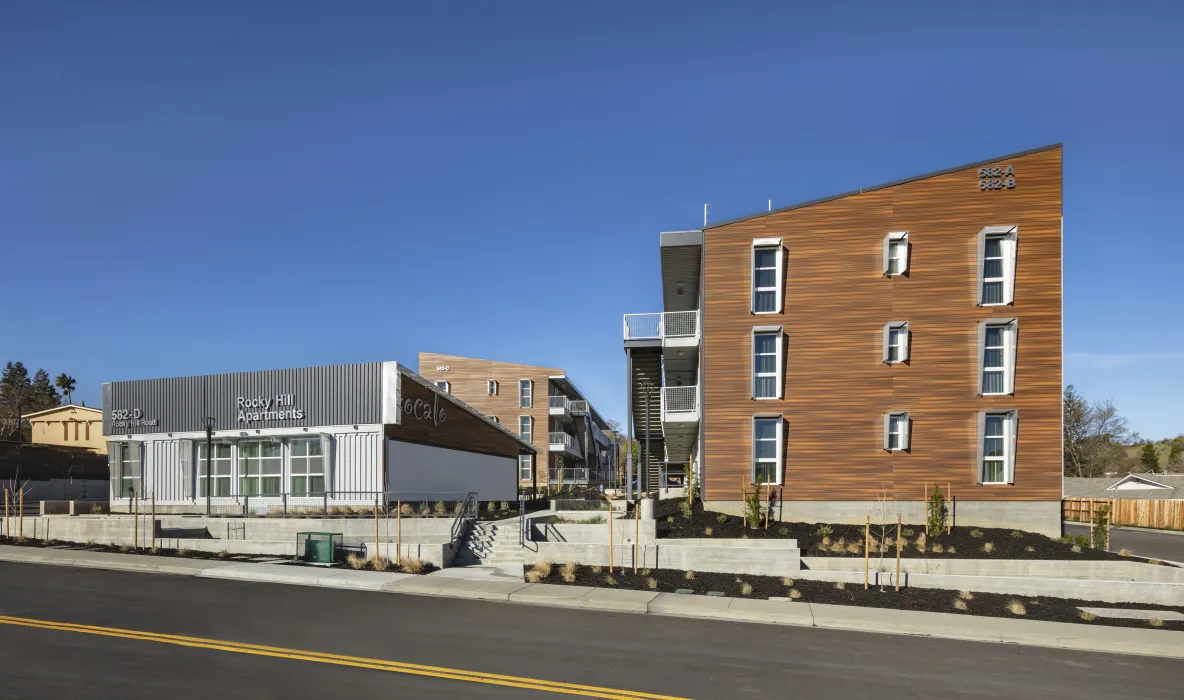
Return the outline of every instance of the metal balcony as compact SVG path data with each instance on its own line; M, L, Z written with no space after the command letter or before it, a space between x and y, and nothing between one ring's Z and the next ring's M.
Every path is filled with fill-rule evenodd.
M661 409L663 422L677 422L698 421L699 416L698 397L698 386L681 386L679 387L663 387L661 393Z
M624 337L625 341L648 340L689 339L696 343L698 338L698 310L659 313L637 314L624 314Z
M571 402L566 396L558 395L551 395L549 398L549 416L559 417L565 420L570 420L572 413L572 407Z
M562 452L573 456L582 457L578 442L572 435L564 432L549 432L549 452Z

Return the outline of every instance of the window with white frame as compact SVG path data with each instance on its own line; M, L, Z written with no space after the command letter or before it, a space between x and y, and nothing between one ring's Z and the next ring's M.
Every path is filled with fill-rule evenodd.
M769 329L757 328L753 334L753 367L752 390L754 399L771 399L780 398L782 381L781 376L782 360L781 362L782 334L781 329Z
M533 401L532 398L532 381L528 379L519 379L519 396L520 408L532 408Z
M318 438L300 438L289 441L289 453L291 492L293 496L315 496L325 493L325 461L322 452L322 441Z
M489 379L487 382L487 395L492 396L496 396L498 393L498 380Z
M243 441L238 444L239 456L239 495L277 495L281 493L282 467L282 445L277 441L264 440L262 441Z
M118 461L119 467L119 496L125 498L138 494L142 494L141 487L141 443L136 442L117 443L119 451Z
M981 443L980 478L982 484L1008 484L1013 482L1017 424L1016 411L1006 412L986 412L980 415L980 439Z
M894 412L885 415L885 422L884 449L890 451L900 451L909 449L909 414L905 412Z
M532 442L532 417L525 415L519 417L519 434L522 440L528 442Z
M781 482L782 416L753 416L753 464L752 479L754 484L777 484Z
M518 462L520 481L529 481L532 476L532 455L528 454L519 455Z
M212 443L212 478L210 464L206 452L206 442L196 442L198 473L198 496L204 498L207 494L208 479L213 478L213 490L210 495L214 497L227 497L231 495L231 489L232 447L229 443L219 442Z
M909 256L908 232L901 231L887 234L883 242L884 250L884 274L888 276L896 276L905 274L908 270Z
M1014 300L1014 292L1017 238L1016 226L991 226L983 229L979 235L978 274L979 282L978 303L983 306L1011 304Z
M910 339L908 323L897 321L886 324L883 329L883 361L890 364L909 361Z
M980 360L981 376L980 393L984 395L1014 394L1015 353L1017 334L1017 323L1013 320L990 320L980 323Z
M450 385L448 381L444 380L438 380L434 382L438 388L445 392L450 392Z
M752 313L776 313L781 311L782 289L782 271L784 255L780 239L757 239L753 241L752 258Z

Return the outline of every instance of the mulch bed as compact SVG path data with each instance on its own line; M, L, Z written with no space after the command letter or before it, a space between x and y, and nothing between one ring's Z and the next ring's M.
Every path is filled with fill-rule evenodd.
M846 584L840 589L836 583L800 580L785 581L782 577L693 572L693 579L687 579L684 570L641 570L635 575L631 568L615 567L611 576L605 567L577 565L573 581L563 580L560 566L554 566L551 575L539 581L543 583L674 593L681 589L692 589L695 595L704 595L710 591L722 593L728 597L762 599L791 596L791 591L798 591L803 602L1012 618L1020 617L1009 611L1008 605L1017 600L1025 607L1025 619L1129 627L1150 628L1148 621L1100 618L1087 623L1077 606L1159 610L1184 612L1184 608L1143 604L1105 603L1068 599L984 593L972 593L964 611L955 607L955 601L961 600L957 591L939 589L905 588L896 593L890 586L883 590L873 587L865 590L861 584ZM1161 629L1184 631L1184 621L1164 621ZM746 596L744 584L752 587Z
M658 538L709 538L796 539L803 556L863 557L864 525L826 524L776 521L777 507L771 512L768 527L745 528L742 517L704 510L700 501L692 507L691 518L683 517L680 499L658 501L654 508ZM954 527L950 533L925 538L924 550L920 548L918 537L924 533L924 525L907 525L902 528L902 538L908 542L902 549L902 557L924 556L930 558L1078 560L1120 560L1149 561L1142 558L1089 548L1083 537L1076 541L1060 540L1029 532L996 528ZM878 543L883 533L879 525L873 521L870 534ZM896 525L894 521L886 528L887 537L895 539ZM886 556L895 556L895 546L888 548ZM873 543L873 555L878 551Z
M518 501L481 501L478 505L478 521L496 521L518 516L519 512ZM549 509L550 505L546 499L527 499L524 505L526 514Z
M288 560L284 563L295 565L311 565L299 560L292 556L198 551L185 549L159 548L155 550L145 547L135 548L128 546L94 544L90 545L58 540L43 540L27 538L21 541L14 537L0 536L0 545L21 546L25 547L74 551L103 552L121 554L130 554L191 559L230 561L248 563L261 559L276 560ZM394 573L409 573L426 574L438 571L439 567L423 561L421 570L414 572L404 572L400 565L392 564L382 571ZM367 560L358 570L376 571L371 560ZM325 568L352 568L343 560Z

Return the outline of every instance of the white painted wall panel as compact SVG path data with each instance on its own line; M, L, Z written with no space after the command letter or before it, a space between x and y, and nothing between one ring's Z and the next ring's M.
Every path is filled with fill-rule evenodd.
M343 492L379 492L383 490L382 445L383 436L375 432L350 432L333 432L333 447L334 453L333 470L334 492L346 497L351 495Z
M167 440L151 440L146 442L146 450L148 463L145 467L146 482L143 486L145 496L148 497L154 494L158 502L178 501L189 496L185 483L184 471L180 453L180 440L171 439Z
M452 493L477 492L479 500L500 500L513 501L517 499L517 462L515 458L492 456L398 441L388 440L388 487L391 494Z

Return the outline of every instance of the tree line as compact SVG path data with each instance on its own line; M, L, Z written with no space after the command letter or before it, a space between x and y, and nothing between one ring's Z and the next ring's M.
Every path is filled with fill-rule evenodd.
M73 377L61 372L53 381L47 371L39 368L30 378L28 370L21 361L8 361L0 375L0 440L18 440L18 428L28 440L27 423L17 417L63 405L61 396L65 395L67 402L71 402L77 383Z
M1065 476L1080 477L1096 477L1148 472L1159 473L1169 472L1184 473L1184 433L1173 438L1155 441L1142 438L1139 433L1130 429L1126 418L1121 415L1110 399L1089 402L1071 384L1064 388L1063 403L1063 467Z

